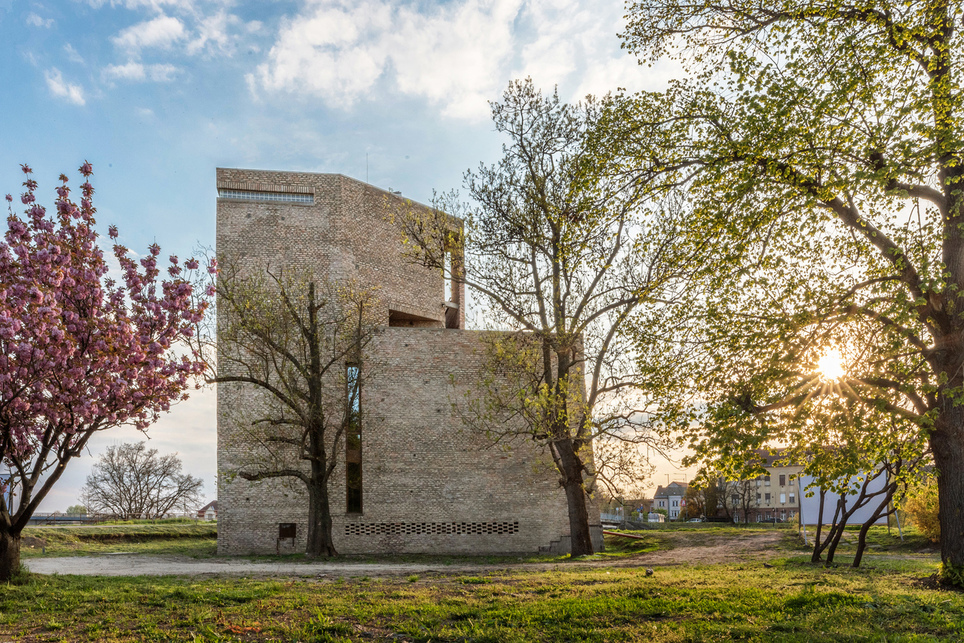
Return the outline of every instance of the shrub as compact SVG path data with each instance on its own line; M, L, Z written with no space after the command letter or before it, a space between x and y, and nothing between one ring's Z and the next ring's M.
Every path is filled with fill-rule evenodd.
M931 480L911 490L906 499L904 505L905 512L923 535L935 543L940 541L940 525L938 511L938 493L936 480Z

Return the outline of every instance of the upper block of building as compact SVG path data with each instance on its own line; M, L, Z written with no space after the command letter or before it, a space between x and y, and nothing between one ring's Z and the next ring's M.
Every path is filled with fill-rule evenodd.
M453 283L441 270L422 267L406 257L398 218L407 211L431 215L430 207L343 175L332 174L217 168L217 248L219 256L263 269L278 267L308 269L318 276L336 282L352 280L367 287L377 287L386 326L464 328L464 285ZM450 270L461 265L461 256L452 256L445 259ZM461 225L457 219L451 218L453 227Z

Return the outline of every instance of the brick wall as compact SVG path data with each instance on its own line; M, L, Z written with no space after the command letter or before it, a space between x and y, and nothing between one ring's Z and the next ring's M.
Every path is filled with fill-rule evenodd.
M508 451L490 448L484 437L466 428L457 405L478 380L482 347L479 332L444 328L443 280L440 273L413 265L403 257L400 231L387 217L393 208L426 207L340 175L217 169L218 188L314 194L314 205L218 199L218 253L235 257L245 269L263 270L265 266L310 268L321 276L379 286L385 321L367 353L363 369L368 376L362 389L363 514L347 514L343 453L331 487L335 547L342 553L430 552L435 553L485 553L567 551L569 530L565 496L549 456L529 441L519 441ZM231 475L259 449L233 424L239 410L259 403L251 390L234 384L219 386L219 553L304 552L307 528L306 492L299 480L250 482ZM279 523L296 523L295 541L278 540ZM412 321L411 327L388 327L389 309ZM593 522L598 524L598 508L592 507Z

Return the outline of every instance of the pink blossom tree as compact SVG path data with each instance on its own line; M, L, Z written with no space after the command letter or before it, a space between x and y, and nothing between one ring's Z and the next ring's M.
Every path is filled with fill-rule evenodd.
M121 274L117 281L108 277L108 267L95 230L89 162L79 169L84 178L79 206L71 200L67 177L61 174L55 212L51 217L36 200L37 183L31 177L31 168L23 165L25 217L16 216L9 205L8 229L0 246L0 457L6 473L0 472L0 582L8 579L20 568L20 537L32 514L63 473L68 462L80 454L95 433L129 423L144 431L185 394L204 368L197 356L177 347L194 333L208 305L209 295L191 286L198 278L199 264L194 258L182 263L171 256L168 277L161 279L158 264L160 249L155 243L139 262L117 241L117 229L112 226L109 233Z

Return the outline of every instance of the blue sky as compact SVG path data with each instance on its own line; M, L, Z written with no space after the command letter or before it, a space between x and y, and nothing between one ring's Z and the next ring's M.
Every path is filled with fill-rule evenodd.
M156 240L164 251L184 256L197 246L213 246L215 233L216 166L342 173L363 180L371 183L426 203L433 192L459 188L464 170L497 160L501 144L489 120L488 100L497 100L510 80L529 76L548 92L555 84L566 101L621 88L659 90L676 70L670 67L644 68L618 47L624 3L586 0L299 1L183 0L0 0L0 114L0 193L17 193L20 189L19 163L31 164L47 204L52 204L56 176L65 171L77 185L76 170L86 158L93 164L99 225L118 224L122 242L137 252ZM181 453L187 471L205 478L207 495L213 498L216 467L214 394L206 392L179 406L149 431L152 447ZM135 430L105 434L93 443L91 455L73 463L41 511L60 510L73 503L95 456L108 444L140 438Z

